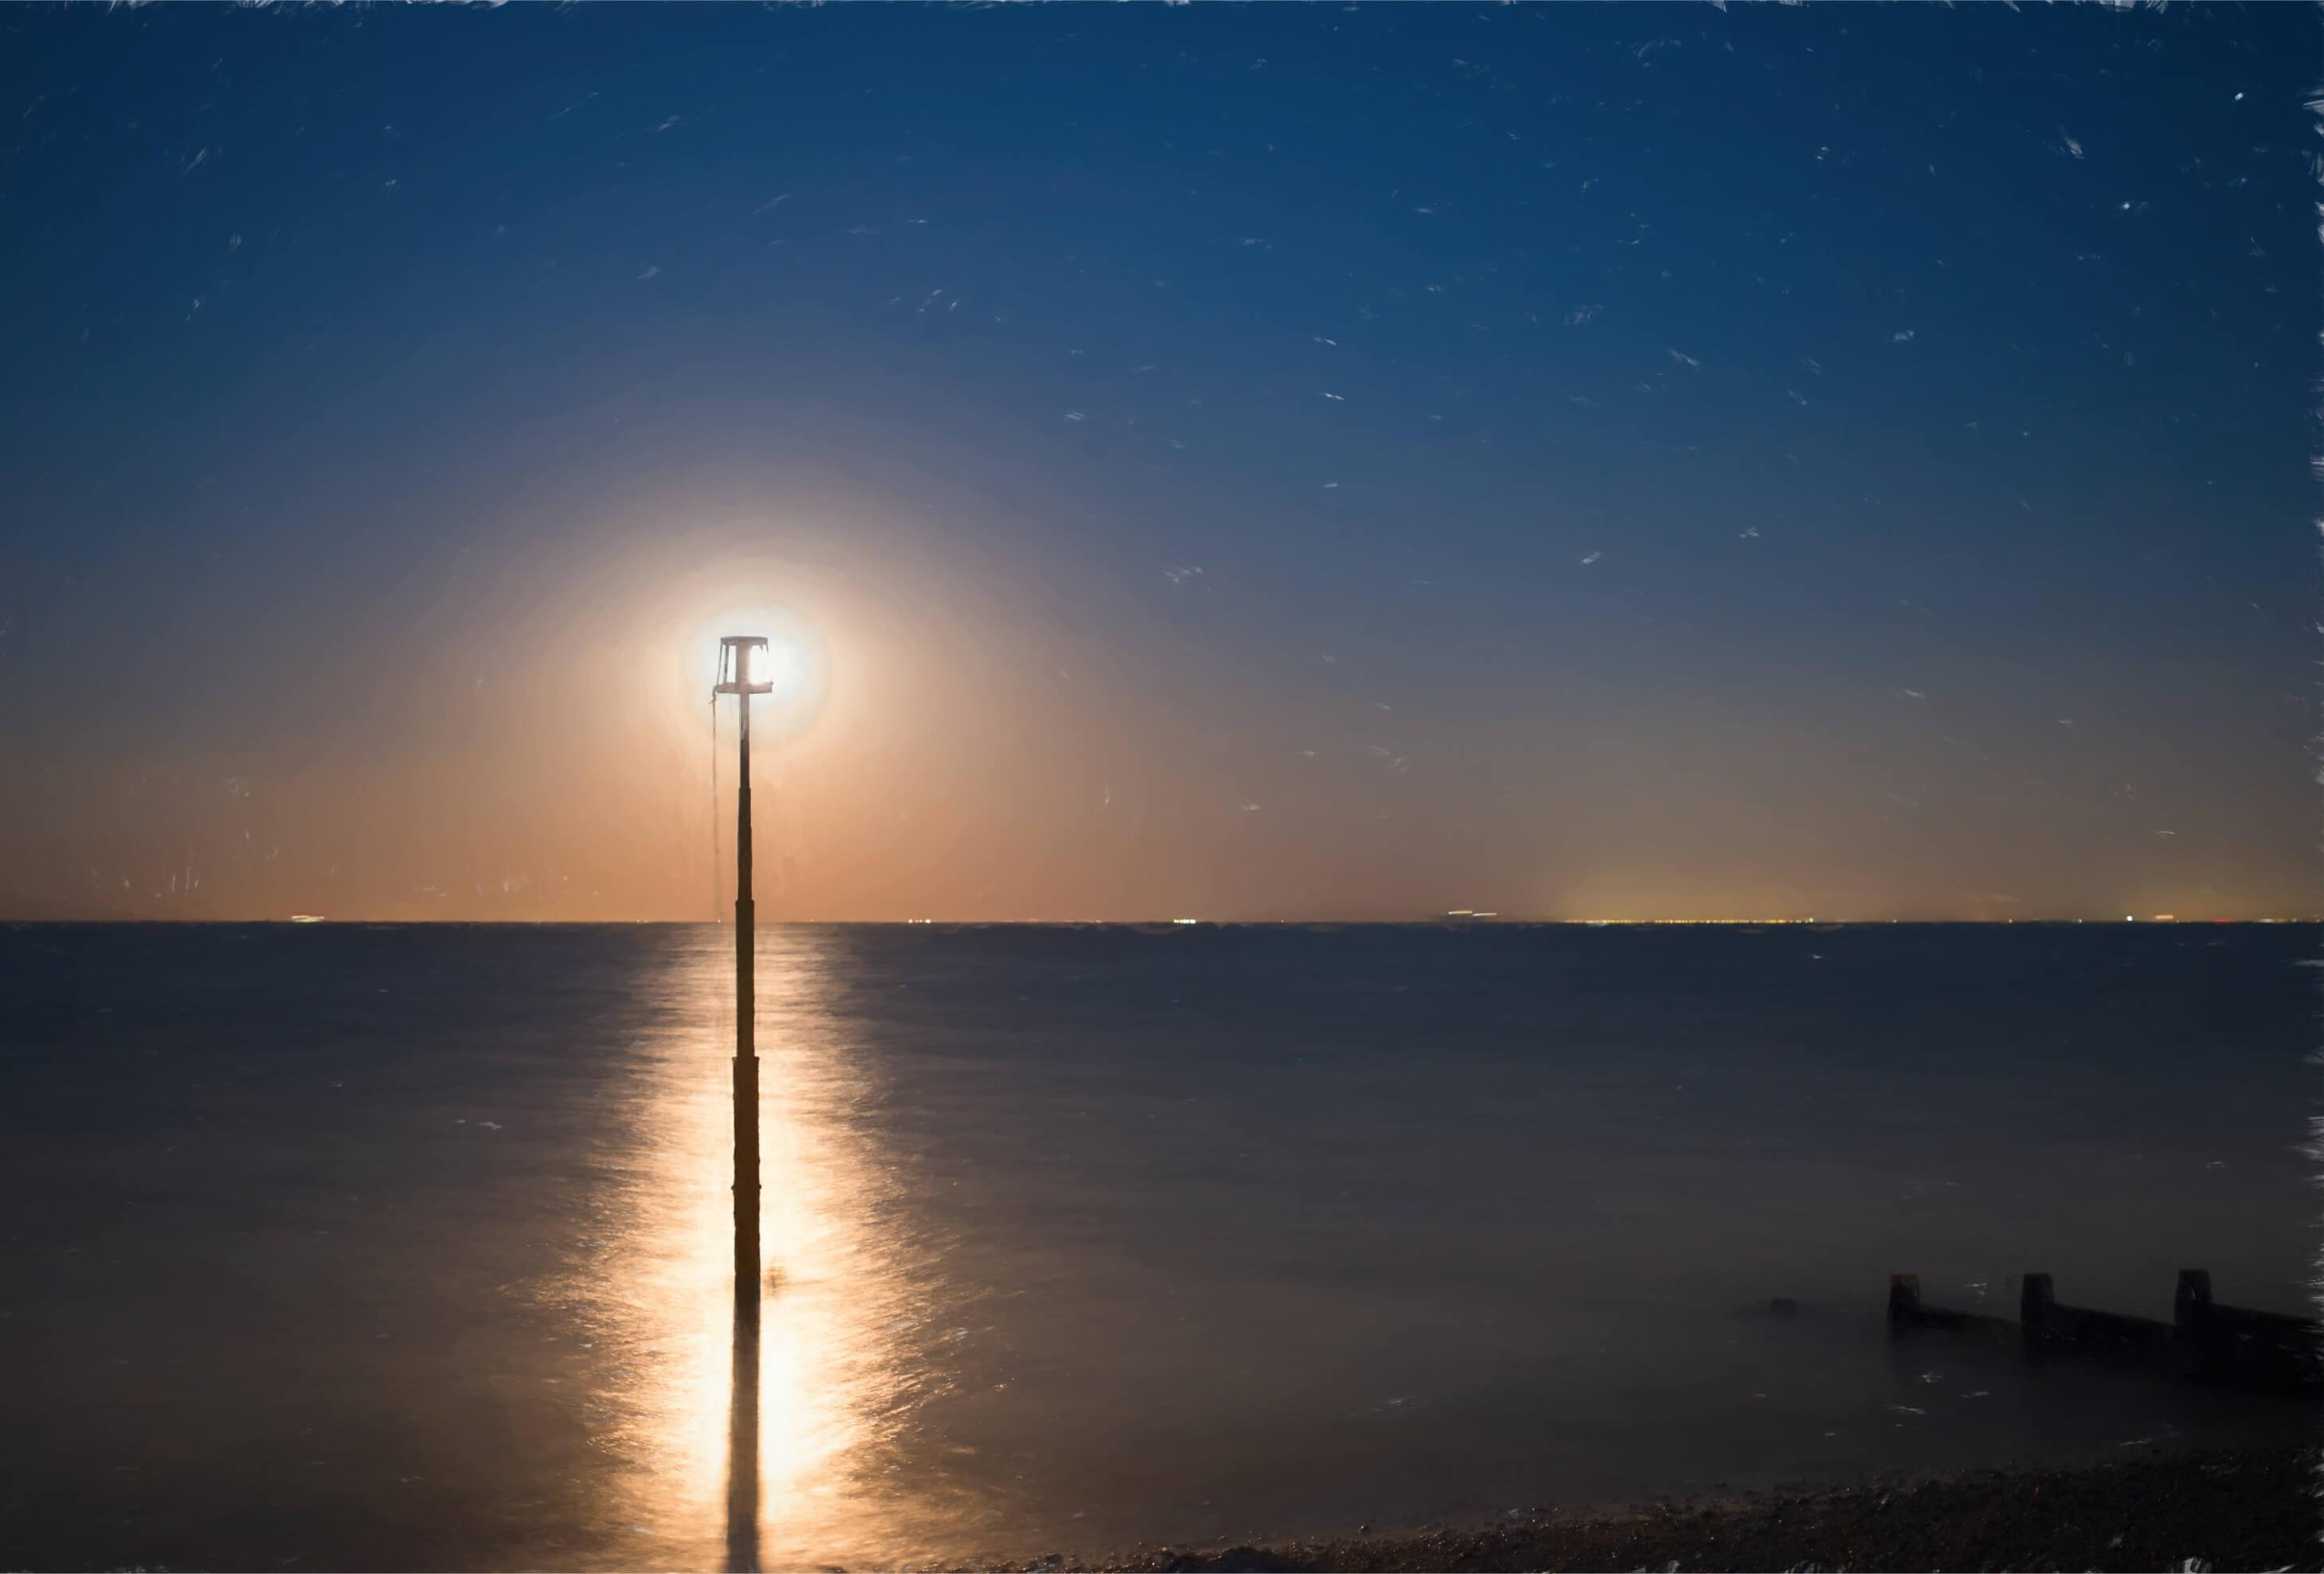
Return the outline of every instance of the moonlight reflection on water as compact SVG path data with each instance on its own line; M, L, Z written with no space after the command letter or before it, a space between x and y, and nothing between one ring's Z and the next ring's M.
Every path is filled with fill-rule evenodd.
M757 1338L738 1324L732 1289L731 1250L733 980L724 931L697 930L671 955L661 989L669 1029L640 1047L643 1109L630 1180L615 1205L624 1220L602 1270L576 1290L622 1355L607 1376L618 1449L629 1461L618 1517L630 1523L632 1550L613 1538L607 1551L618 1560L701 1563L713 1555L723 1526L729 1566L879 1556L905 1545L914 1524L909 1511L885 1496L896 1467L890 1449L920 1383L895 1334L914 1295L904 1252L881 1222L894 1172L874 1161L850 1110L865 1089L818 998L825 979L813 935L784 933L760 940L763 1278Z

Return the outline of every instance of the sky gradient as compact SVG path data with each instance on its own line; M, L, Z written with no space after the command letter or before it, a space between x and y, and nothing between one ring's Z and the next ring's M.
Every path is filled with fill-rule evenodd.
M1459 907L1537 917L2290 917L2315 912L2316 267L2311 8L1315 6L5 10L0 30L0 918L704 919L732 897L715 872L706 642L773 621L808 650L813 681L758 716L761 919L1407 918Z

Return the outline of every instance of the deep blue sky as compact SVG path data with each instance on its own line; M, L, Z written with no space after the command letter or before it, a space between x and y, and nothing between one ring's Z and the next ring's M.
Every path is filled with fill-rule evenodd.
M1464 905L1569 916L1750 912L1951 917L2312 912L2317 299L2309 93L2319 23L2309 8L1360 6L6 10L0 23L0 913L699 916L711 896L699 719L660 683L622 688L744 586L821 630L828 700L786 764L769 899L804 917L1389 916Z

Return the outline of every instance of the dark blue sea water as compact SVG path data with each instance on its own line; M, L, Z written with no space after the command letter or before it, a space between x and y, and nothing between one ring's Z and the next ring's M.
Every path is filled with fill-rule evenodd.
M373 926L14 927L0 939L0 1566L348 1568L879 1565L1414 1524L1743 1485L2305 1434L2307 1407L2098 1371L2043 1370L1938 1338L1892 1347L1880 1327L1886 1274L1917 1270L1932 1301L2012 1311L2020 1272L2050 1271L2062 1300L2167 1318L2175 1269L2208 1266L2223 1301L2301 1311L2317 1243L2306 1143L2317 1097L2314 931L2288 925L1776 929L778 928L760 939L767 1275L749 1477L738 1492L728 1221L731 936L715 928Z

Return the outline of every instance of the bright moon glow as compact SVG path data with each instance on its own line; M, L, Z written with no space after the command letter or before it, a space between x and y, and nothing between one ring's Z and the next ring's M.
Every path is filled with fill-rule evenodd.
M764 727L770 737L798 734L809 727L829 696L830 662L820 631L798 615L775 603L733 604L695 623L678 648L678 698L689 713L706 716L714 687L738 675L721 671L724 637L756 635L769 640L765 647L741 647L739 653L746 667L742 681L772 685L768 693L753 697L753 728ZM721 696L719 704L732 720L733 700Z
M796 687L799 665L797 653L790 645L771 641L764 647L738 646L738 657L744 670L739 681L748 683L766 682L772 685L771 693L778 698L785 697Z

